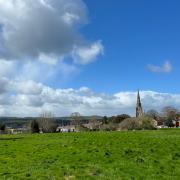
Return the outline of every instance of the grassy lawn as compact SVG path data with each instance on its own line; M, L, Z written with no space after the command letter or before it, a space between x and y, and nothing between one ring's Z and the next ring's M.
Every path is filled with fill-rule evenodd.
M122 132L104 132L82 133L48 134L24 135L0 135L0 179L40 179L49 180L58 179L110 179L114 180L119 179L129 179L133 180L138 179L157 179L180 180L180 129L172 129L170 130L148 131Z

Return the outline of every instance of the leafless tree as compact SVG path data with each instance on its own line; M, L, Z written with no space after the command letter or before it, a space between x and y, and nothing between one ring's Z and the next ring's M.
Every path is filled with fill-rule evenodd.
M79 112L76 112L72 113L70 117L71 117L71 125L74 125L76 127L81 125L82 123L82 118L80 113Z
M165 116L165 121L164 121L166 126L171 127L175 127L176 123L175 121L179 118L179 112L175 107L169 106L167 106L163 108L162 111L164 118Z
M100 130L100 124L101 126L102 122L98 121L96 117L92 116L90 120L89 119L89 123L90 129L95 130Z
M169 120L176 120L178 116L179 112L178 111L175 107L171 106L167 106L163 108L162 111L165 117Z
M150 117L156 120L159 118L159 114L158 111L154 110L155 109L151 109L146 112L146 116Z
M57 124L55 121L53 113L45 111L46 112L43 112L40 116L39 121L38 119L39 127L42 131L42 132L47 133L49 133L56 132Z

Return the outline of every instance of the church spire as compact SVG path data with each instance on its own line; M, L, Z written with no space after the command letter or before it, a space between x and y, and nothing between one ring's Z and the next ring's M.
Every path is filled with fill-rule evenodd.
M138 89L137 100L137 105L140 105L141 103L140 94Z
M138 89L137 99L136 110L136 117L144 116L143 115L143 109L142 108L140 94Z

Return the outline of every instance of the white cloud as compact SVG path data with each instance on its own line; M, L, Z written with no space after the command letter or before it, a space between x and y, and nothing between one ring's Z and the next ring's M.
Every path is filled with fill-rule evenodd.
M170 73L172 70L173 69L171 63L168 61L167 61L161 66L157 66L149 64L148 67L148 68L151 72L158 73Z
M69 25L71 25L75 22L80 20L80 17L77 15L67 12L62 16L62 18L66 24L67 23Z
M49 55L48 55L41 53L39 56L39 61L43 63L45 63L51 65L56 65L58 62L58 58L52 55L53 56Z
M96 60L96 59L98 55L102 55L104 50L102 43L99 41L94 43L90 45L89 44L86 48L86 46L82 46L81 48L81 46L77 47L74 48L73 55L75 62L76 63L84 65L88 64Z
M76 63L87 64L94 60L101 52L103 48L102 44L99 42L89 42L85 39L84 39L82 34L78 31L81 26L87 23L87 8L85 4L82 0L35 0L37 1L31 0L0 0L0 24L3 30L0 33L0 58L11 60L38 60L45 63L54 64L63 58L69 57L74 58L71 56L74 51L74 47L78 47L78 49L76 59ZM81 59L78 62L77 57Z
M37 116L43 111L47 110L53 112L57 116L67 116L74 112L79 112L84 115L115 115L125 113L132 115L136 114L135 113L135 109L137 92L119 92L115 94L110 95L103 93L97 93L86 87L83 87L79 89L57 89L51 88L42 84L31 81L9 81L7 80L2 83L0 80L0 84L4 84L4 85L0 87L5 87L9 86L11 88L2 88L0 96L0 116ZM160 110L165 106L171 105L177 107L175 108L180 108L180 94L161 93L150 91L141 91L142 104L145 111L149 109L153 109Z
M99 55L103 54L103 46L101 41L90 42L82 37L84 36L78 31L80 26L87 23L87 8L82 0L8 0L0 0L0 26L3 28L0 31L0 116L38 116L44 110L51 111L58 116L68 115L75 111L79 111L81 114L88 115L96 114L101 115L114 115L124 113L134 114L136 101L136 92L120 92L112 95L97 93L86 87L78 89L55 89L43 84L50 79L57 80L62 80L62 78L80 72L76 64L86 65L96 60ZM180 94L166 94L148 91L141 92L143 105L145 109L152 108L160 109L162 107L168 105L173 105L180 108ZM171 63L167 62L161 67L149 65L149 69L155 72L170 72L172 69ZM73 58L71 63L65 61L66 58Z
M0 94L2 94L6 92L7 91L8 91L9 82L7 78L0 78Z
M4 79L12 82L17 81L22 83L32 81L46 83L46 84L56 82L56 86L70 79L80 72L80 67L76 64L81 64L86 65L96 60L99 55L103 53L103 46L100 41L90 42L84 38L84 36L80 33L79 29L88 22L88 10L83 0L25 0L0 0L0 80L2 85L0 88L0 93L2 93L8 88L13 89L9 86L5 86ZM25 87L23 92L19 90L19 93L24 94L22 93L28 94ZM27 88L33 84L32 83L26 84Z
M0 59L0 77L9 76L13 77L16 72L17 66L16 67L16 62L15 61L11 62L13 61L7 61L3 59Z
M20 94L27 95L37 95L41 94L41 93L43 89L43 85L40 83L35 83L34 81L28 80L30 81L15 81L11 83L12 89Z

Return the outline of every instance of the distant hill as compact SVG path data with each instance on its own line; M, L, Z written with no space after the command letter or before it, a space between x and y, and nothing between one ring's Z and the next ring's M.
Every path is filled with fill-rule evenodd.
M7 125L5 126L13 127L15 128L25 126L33 120L40 118L38 117L0 117L0 123L3 123ZM70 123L71 117L56 117L54 118L57 123L61 125L69 125ZM103 118L100 116L94 115L96 116L83 116L81 117L84 123L88 122L91 118L95 118L100 120Z

